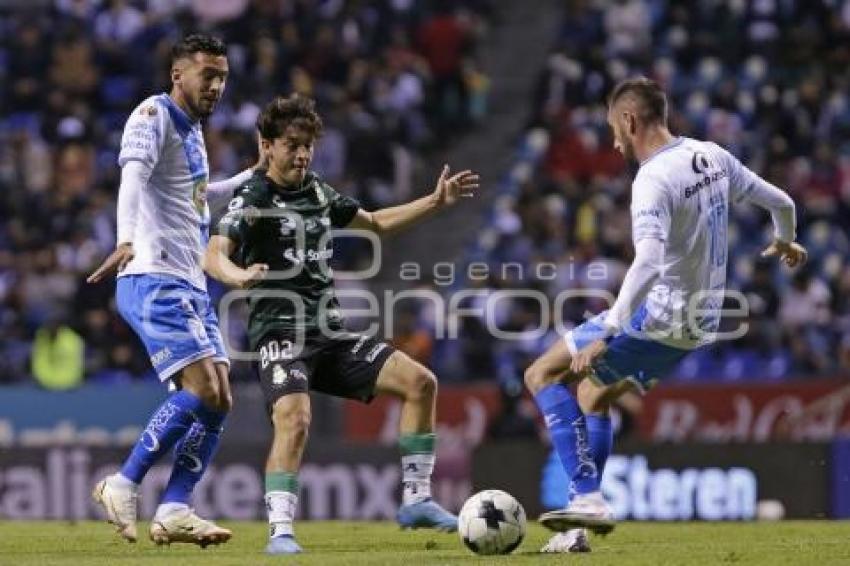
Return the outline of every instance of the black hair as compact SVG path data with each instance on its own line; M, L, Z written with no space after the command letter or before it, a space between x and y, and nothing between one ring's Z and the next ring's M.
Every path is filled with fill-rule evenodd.
M318 138L322 132L323 126L321 118L315 110L315 102L310 98L296 93L288 97L279 96L267 104L257 119L257 128L262 138L268 140L273 140L282 136L289 126L293 126L307 133L314 139Z
M203 53L218 56L226 56L227 48L223 41L216 37L207 34L195 33L184 37L172 47L171 54L171 60L172 64L179 59L189 57L196 53Z

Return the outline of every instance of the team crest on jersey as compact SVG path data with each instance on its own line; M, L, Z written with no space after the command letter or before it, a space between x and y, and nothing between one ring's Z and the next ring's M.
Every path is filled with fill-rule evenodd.
M272 381L273 385L279 386L284 384L289 377L287 372L281 365L277 364L273 368L273 374Z
M157 115L157 109L155 105L149 105L141 108L139 111L140 115L152 117Z

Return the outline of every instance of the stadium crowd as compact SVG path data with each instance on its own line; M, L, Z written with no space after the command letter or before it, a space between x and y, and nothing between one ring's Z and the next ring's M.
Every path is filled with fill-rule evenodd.
M744 293L750 304L747 322L751 329L741 340L721 342L687 357L675 372L679 379L769 379L836 374L850 370L850 122L850 0L741 1L625 0L602 2L567 1L562 24L531 101L528 133L488 220L489 228L469 253L466 261L523 265L522 276L502 277L498 268L482 287L488 290L534 288L552 298L565 289L595 289L616 292L632 257L629 210L630 182L635 172L614 149L606 118L605 96L616 81L639 73L657 79L670 95L672 132L717 142L736 154L745 164L792 195L798 206L798 238L810 251L809 265L793 273L758 256L773 235L769 215L751 206L733 208L729 227L728 288ZM557 337L551 332L540 338L531 332L541 321L539 302L519 300L502 310L502 327L529 335L527 340L501 341L482 330L482 320L471 320L457 350L467 362L466 373L498 375L502 383L518 390L522 370ZM605 307L598 299L568 301L562 316L573 324ZM556 277L534 277L540 264L555 265Z
M227 177L256 162L255 120L262 105L276 94L296 91L316 98L326 129L314 157L314 167L331 183L368 207L383 206L408 198L412 173L418 153L430 150L483 116L488 81L476 64L475 47L492 19L487 0L440 1L264 0L195 1L189 0L57 0L0 8L0 246L0 383L34 379L48 388L72 387L83 380L116 381L150 374L149 363L136 339L114 310L114 281L85 285L84 276L115 246L115 202L120 172L115 162L125 119L135 106L149 95L168 90L169 47L175 39L192 30L212 31L227 41L230 76L223 101L204 129L212 179ZM242 329L227 329L240 338Z

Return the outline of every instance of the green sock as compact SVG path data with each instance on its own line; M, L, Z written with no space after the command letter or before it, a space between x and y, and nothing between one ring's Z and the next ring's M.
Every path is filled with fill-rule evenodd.
M407 434L399 436L399 445L403 456L414 454L434 454L436 437L435 433L415 433L413 434Z
M299 485L297 473L289 472L267 472L265 476L265 489L266 493L276 491L288 492L297 495L299 490Z

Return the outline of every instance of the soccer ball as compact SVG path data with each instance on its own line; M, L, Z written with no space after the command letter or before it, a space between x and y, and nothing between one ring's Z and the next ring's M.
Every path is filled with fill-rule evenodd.
M459 515L459 534L465 546L477 554L485 555L502 554L509 554L519 546L523 539L526 531L526 515L522 506L512 495L500 490L484 490L470 497L464 504Z

